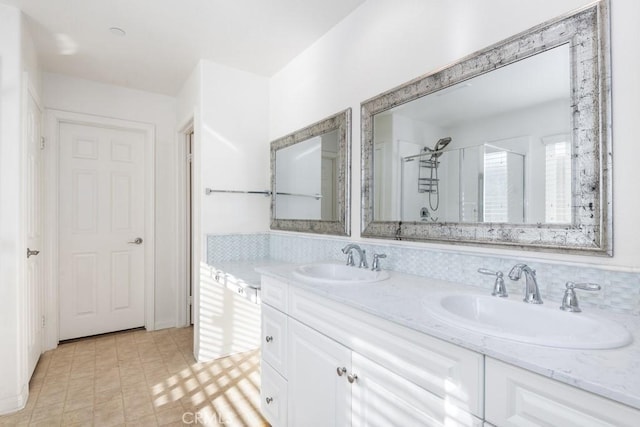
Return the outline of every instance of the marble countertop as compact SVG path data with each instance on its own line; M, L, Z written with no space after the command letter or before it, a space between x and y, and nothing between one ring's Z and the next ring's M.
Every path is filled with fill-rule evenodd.
M274 266L282 266L284 262L267 259L257 259L259 260L241 261L223 261L210 263L209 267L216 271L220 271L240 279L237 283L240 285L258 289L260 289L260 280L261 274L256 269Z
M273 277L325 297L379 317L511 364L640 409L640 317L618 314L586 307L585 312L615 320L627 328L633 334L633 342L625 347L607 350L561 349L521 343L492 337L447 324L430 315L427 302L436 292L462 292L480 294L478 288L456 283L393 272L389 270L390 278L381 282L356 284L327 284L307 283L292 276L293 265L271 262L256 266L256 273ZM560 301L547 300L546 305L560 305ZM509 297L520 301L520 294Z

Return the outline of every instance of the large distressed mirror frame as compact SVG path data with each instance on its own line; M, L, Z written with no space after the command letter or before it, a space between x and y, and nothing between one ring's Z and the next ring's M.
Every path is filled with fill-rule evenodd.
M271 204L271 229L279 230L325 234L345 236L350 236L351 170L351 108L349 108L304 128L271 142L271 191L272 195ZM288 147L307 141L312 138L324 135L337 130L337 153L335 165L336 184L335 193L336 213L334 218L330 220L301 218L291 219L278 218L277 205L279 194L278 183L276 182L277 170L276 153Z
M601 255L612 255L612 211L610 81L610 57L608 1L602 0L579 10L544 23L480 51L433 73L418 78L366 101L361 104L362 150L362 237L478 245L496 245L531 250ZM445 223L378 221L374 216L374 116L389 109L566 43L570 45L571 58L572 160L572 224Z

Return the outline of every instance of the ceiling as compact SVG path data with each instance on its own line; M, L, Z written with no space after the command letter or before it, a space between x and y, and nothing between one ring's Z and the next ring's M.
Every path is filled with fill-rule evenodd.
M43 70L128 87L175 96L191 72L201 58L264 76L271 76L314 42L366 0L0 0L0 2L17 7L27 16L27 23L36 45ZM127 33L124 37L112 34L110 27L119 27Z

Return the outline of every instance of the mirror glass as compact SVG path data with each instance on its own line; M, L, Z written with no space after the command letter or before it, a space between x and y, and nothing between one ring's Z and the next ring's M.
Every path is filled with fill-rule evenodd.
M520 224L557 223L571 224L571 103L570 52L568 43L379 113L373 116L374 167L374 218L385 221L411 221Z
M350 134L351 110L344 111L277 140L271 143L272 175L272 210L271 227L275 229L343 235L350 235L349 224L350 181L349 177L350 163Z
M337 198L337 190L338 130L333 130L323 134L310 138L276 151L276 191L275 218L282 219L307 219L333 221L338 219Z
M500 245L524 249L612 255L611 217L610 80L610 53L607 3L600 1L571 14L549 21L473 54L433 73L423 76L361 103L362 145L362 236L403 240L419 240L481 245Z

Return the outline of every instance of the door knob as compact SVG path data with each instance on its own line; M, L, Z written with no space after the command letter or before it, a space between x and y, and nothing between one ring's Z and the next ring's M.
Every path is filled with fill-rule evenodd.
M40 251L36 250L30 250L28 247L27 250L27 258L31 257L32 256L38 255Z
M127 243L131 244L135 244L139 245L142 244L143 240L142 238L138 237L133 241L130 241Z

